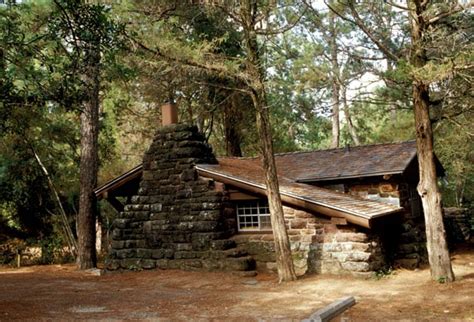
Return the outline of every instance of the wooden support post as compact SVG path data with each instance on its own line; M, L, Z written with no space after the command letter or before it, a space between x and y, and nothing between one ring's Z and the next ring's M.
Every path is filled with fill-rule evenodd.
M321 309L312 314L308 319L302 320L306 322L313 321L323 321L321 322L329 321L342 313L350 307L356 304L355 298L351 296L340 299Z
M115 210L120 213L121 212L124 210L124 205L117 199L113 196L108 195L106 200L112 205Z

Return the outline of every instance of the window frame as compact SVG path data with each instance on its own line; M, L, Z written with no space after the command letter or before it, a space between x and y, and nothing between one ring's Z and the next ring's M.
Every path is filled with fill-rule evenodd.
M237 223L237 231L242 233L249 232L272 232L269 207L267 200L261 199L257 199L255 200L245 200L237 202L235 206L236 211ZM267 217L270 223L270 227L262 227L262 217ZM257 217L257 221L256 222L251 219L247 222L241 221L244 217L248 218ZM249 224L253 224L256 223L258 227L242 227L242 225ZM251 211L256 210L256 213Z

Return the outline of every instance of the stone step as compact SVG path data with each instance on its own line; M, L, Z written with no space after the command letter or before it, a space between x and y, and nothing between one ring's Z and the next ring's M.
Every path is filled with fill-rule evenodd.
M227 258L221 262L222 266L222 270L227 271L250 271L255 270L256 266L255 260L250 256L244 256L246 257L228 258Z
M223 251L225 257L231 258L235 258L248 256L248 255L247 251L239 247L236 247Z
M237 247L236 246L236 244L234 240L228 239L223 239L219 240L215 240L211 241L211 249L216 250L226 250Z
M228 249L224 250L215 250L210 252L210 257L216 259L236 258L248 256L248 253L244 250L243 249L238 247Z

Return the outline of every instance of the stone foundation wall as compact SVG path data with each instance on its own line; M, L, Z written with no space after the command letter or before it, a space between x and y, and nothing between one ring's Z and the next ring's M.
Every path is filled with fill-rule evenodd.
M404 208L404 211L397 215L399 220L393 221L378 230L376 233L384 237L381 241L387 254L387 262L396 267L401 267L411 269L418 267L422 264L427 262L426 240L424 220L421 205L421 201L417 195L414 183L410 184L404 181L404 179L399 177L393 177L388 180L378 179L369 179L365 182L353 183L345 183L344 188L345 192L355 196L376 201L390 203Z
M285 216L295 268L297 275L302 275L308 273L322 273L339 274L347 273L366 276L382 268L386 264L380 242L376 236L353 225L334 225L329 218L320 216L289 207L284 207ZM273 237L272 233L250 234L241 233L232 237L239 247L243 249L256 260L257 270L268 271L276 271Z
M400 207L400 192L402 191L397 183L393 182L375 182L377 183L357 184L346 184L347 193L366 199L392 204Z
M392 262L395 267L400 267L410 269L416 268L428 262L426 246L426 236L424 218L421 201L417 194L415 186L404 183L399 185L400 206L404 208L403 212L399 214L399 224L391 229L395 245L393 252L393 258Z
M289 207L284 207L286 222L294 259L294 263L298 276L307 273L329 273L333 274L350 273L357 275L366 275L388 266L401 267L411 269L418 267L427 261L426 240L424 220L421 209L411 209L418 206L412 202L413 191L410 195L410 186L406 183L389 182L346 185L346 192L360 197L367 198L372 195L378 195L378 202L385 198L398 201L395 203L404 208L404 211L397 215L396 220L388 221L386 225L370 231L354 225L336 225L328 217L320 216ZM238 234L232 238L256 260L257 268L261 270L276 270L272 234Z
M452 244L465 242L470 241L472 235L472 228L474 224L474 218L470 212L468 208L460 208L450 207L448 208L444 208L444 215L443 217L448 243Z
M143 158L143 173L138 194L132 197L130 203L126 205L124 210L113 223L112 241L106 267L111 270L120 269L176 268L196 270L246 270L253 269L254 261L245 254L235 249L235 243L227 239L231 233L227 230L222 212L222 192L217 189L213 181L205 180L198 177L195 164L216 162L211 150L195 127L183 125L171 125L158 130L153 142Z

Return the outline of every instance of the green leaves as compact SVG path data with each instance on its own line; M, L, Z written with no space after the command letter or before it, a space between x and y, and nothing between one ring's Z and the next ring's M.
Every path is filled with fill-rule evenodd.
M25 81L20 79L17 79L13 81L13 84L18 91L23 91L26 87Z
M15 209L16 219L23 229L33 236L52 233L50 212L54 212L56 206L52 199L47 183L32 153L33 149L39 154L63 198L75 196L78 190L79 122L77 112L87 92L81 77L89 49L99 46L103 55L103 75L105 79L117 65L116 54L123 49L122 35L123 27L110 19L110 10L102 6L89 5L74 1L56 1L57 7L48 1L43 4L29 3L11 7L7 10L0 10L0 158L1 162L0 183L0 205L11 200ZM113 150L115 137L107 132L102 141L103 145ZM116 155L105 148L104 157L112 158ZM116 80L125 73L120 72L109 78ZM70 211L75 207L69 204Z

